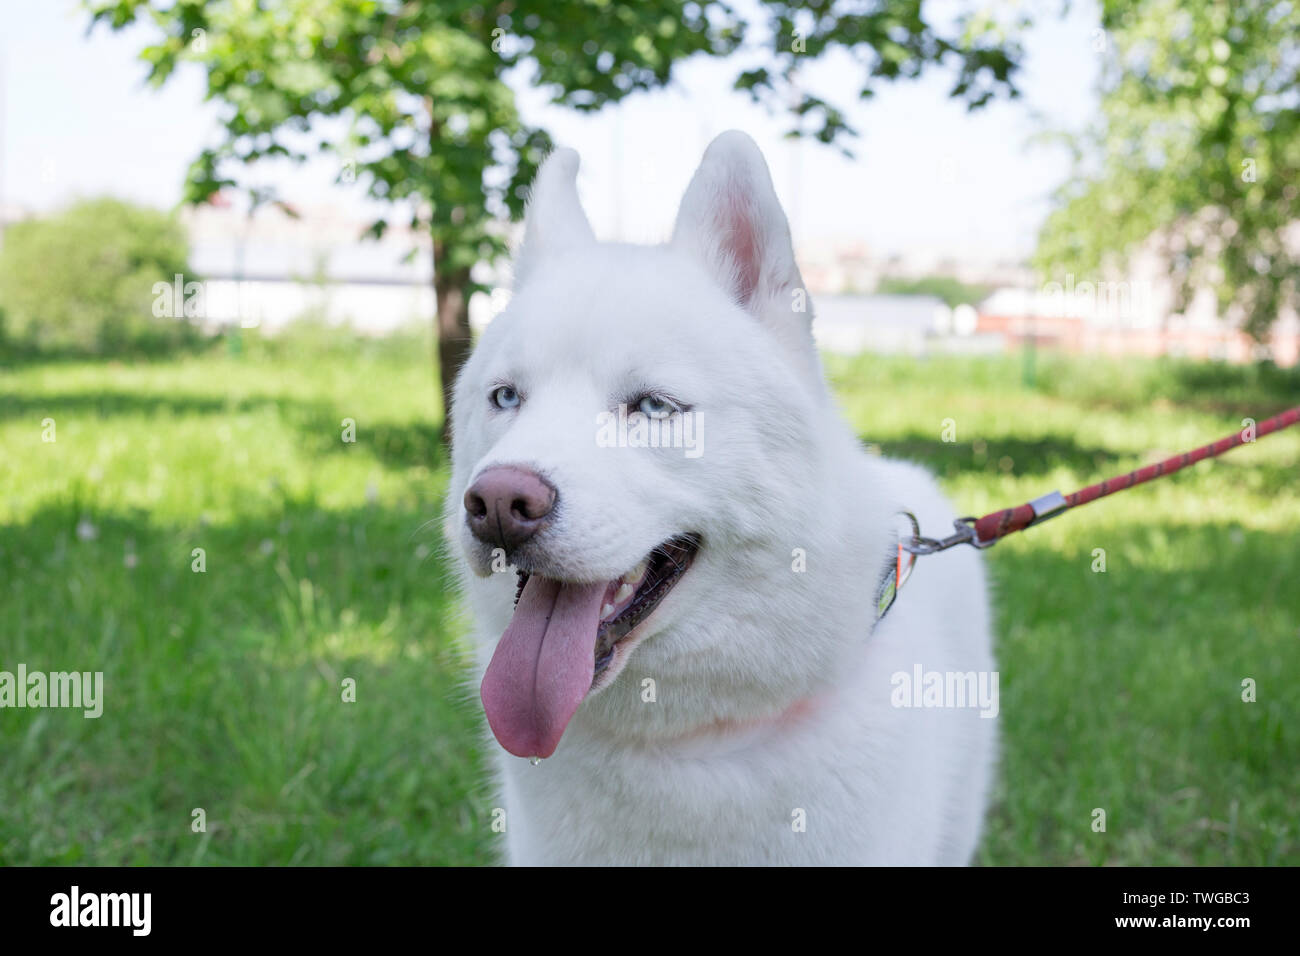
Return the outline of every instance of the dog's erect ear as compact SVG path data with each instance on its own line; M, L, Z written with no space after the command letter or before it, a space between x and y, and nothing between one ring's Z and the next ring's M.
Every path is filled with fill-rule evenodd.
M579 154L573 149L557 148L544 160L532 185L525 218L525 231L522 244L515 258L514 274L517 286L538 261L552 255L595 243L594 234L579 201L576 186L576 177L580 161Z
M671 241L709 269L737 303L769 327L781 340L802 353L812 349L811 314L794 257L788 222L777 198L767 166L757 145L747 134L733 130L721 134L710 144L682 199Z

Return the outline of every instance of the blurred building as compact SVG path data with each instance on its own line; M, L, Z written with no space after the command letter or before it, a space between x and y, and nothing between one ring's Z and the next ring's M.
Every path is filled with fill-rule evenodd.
M1300 319L1293 310L1283 310L1265 340L1257 343L1233 322L1219 315L1215 294L1209 289L1199 289L1181 311L1176 308L1174 283L1164 274L1153 275L1138 265L1130 279L1120 281L1076 282L1068 275L1065 282L1050 282L1035 289L1000 288L979 304L977 330L980 334L1001 336L1008 349L1030 344L1077 353L1181 357L1239 363L1268 358L1282 366L1295 365L1300 358Z
M796 253L812 300L814 334L820 347L835 353L990 353L1033 346L1079 353L1181 357L1239 362L1268 357L1282 366L1300 362L1300 316L1285 310L1265 343L1256 343L1218 313L1214 293L1204 288L1180 311L1164 259L1151 244L1134 257L1125 279L1091 281L1068 274L1042 284L1023 263L993 259L957 261L916 254L880 256L862 241L829 239L800 246ZM363 238L369 224L328 205L285 210L268 204L252 215L218 197L216 202L179 213L191 243L190 266L203 288L202 318L209 327L240 325L273 331L304 316L378 335L413 323L429 323L436 312L429 236L398 226L377 239ZM882 280L938 277L996 289L975 307L950 309L936 296L876 294ZM497 291L471 299L471 325L481 329L509 301L507 265L503 263L478 277ZM0 243L5 226L30 217L29 209L0 204Z
M1243 316L1231 309L1222 315L1214 291L1206 285L1195 290L1188 301L1180 304L1170 262L1190 243L1212 243L1214 224L1191 222L1185 234L1154 235L1130 257L1123 276L1079 277L1065 272L1036 287L1025 286L1000 289L980 304L979 331L1004 336L1009 347L1029 342L1068 351L1120 355L1168 356L1239 362L1267 359L1288 367L1300 361L1300 317L1290 308L1279 313L1267 339L1258 343L1239 329ZM1288 237L1296 254L1300 254L1300 226Z
M346 323L360 331L378 334L418 321L430 322L434 313L430 243L426 235L395 226L377 240L361 238L369 223L341 215L334 207L295 207L293 216L277 206L263 206L252 215L219 199L216 203L182 210L181 216L191 242L190 266L204 287L204 317L209 326L236 324L273 330L299 318L310 317L333 324Z
M1033 283L1034 275L1023 263L998 257L956 259L949 256L915 251L877 255L865 242L848 238L827 238L800 243L795 251L800 271L810 292L815 296L871 293L886 279L918 279L941 276L971 285L997 286Z
M921 356L937 352L971 354L998 352L1006 346L1000 335L977 334L975 310L968 306L951 309L938 297L921 295L873 295L821 295L814 300L813 334L819 348L832 353L852 355L867 352Z
M800 268L816 304L815 333L822 348L837 352L871 351L919 354L927 351L996 352L1032 345L1081 353L1182 357L1237 362L1268 358L1283 366L1300 362L1300 318L1292 310L1283 310L1265 343L1256 343L1231 319L1220 315L1213 290L1201 288L1181 310L1166 259L1153 240L1132 258L1126 277L1114 279L1091 279L1068 274L1043 284L1025 264L996 260L958 261L915 254L876 257L864 244L826 242L799 247ZM939 300L928 296L868 295L886 278L918 279L937 276L996 289L976 307L974 320L955 321Z

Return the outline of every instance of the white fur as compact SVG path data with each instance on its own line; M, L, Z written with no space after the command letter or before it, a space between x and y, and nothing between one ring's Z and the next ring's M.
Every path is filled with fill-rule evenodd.
M512 614L515 575L489 573L487 549L469 535L460 499L476 474L494 464L521 464L546 474L559 491L556 519L523 557L548 576L585 581L616 579L672 535L698 531L706 542L694 564L574 716L554 756L536 766L504 752L491 737L506 816L506 857L515 864L965 864L975 850L994 764L995 722L970 709L904 709L891 706L891 675L900 672L993 670L985 579L978 554L967 548L921 559L891 612L875 626L875 585L893 546L893 515L904 508L915 512L925 532L946 534L955 516L930 476L920 468L869 456L839 415L821 373L810 330L811 313L792 310L793 293L801 287L786 224L761 155L749 137L732 131L714 140L687 192L669 245L645 247L595 242L577 198L577 154L558 150L538 173L513 301L485 332L455 387L453 468L445 522L460 555L481 676ZM650 386L690 404L705 422L703 454L692 460L679 449L609 449L596 444L596 416ZM487 395L501 381L516 386L524 402L511 412L493 408ZM641 700L645 678L654 679L657 702ZM806 553L806 572L792 571L795 548ZM803 714L777 719L802 700Z

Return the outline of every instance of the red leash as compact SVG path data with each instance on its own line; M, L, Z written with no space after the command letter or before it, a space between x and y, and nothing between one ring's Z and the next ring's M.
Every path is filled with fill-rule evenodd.
M1064 497L1058 490L1020 506L990 513L980 518L967 517L956 520L956 533L944 539L938 540L917 535L909 541L900 542L900 548L917 555L934 553L959 544L968 543L979 548L987 548L1003 537L1097 499L1172 473L1207 458L1218 456L1236 447L1297 423L1300 419L1300 407L1296 407L1227 437L1165 460L1089 486Z

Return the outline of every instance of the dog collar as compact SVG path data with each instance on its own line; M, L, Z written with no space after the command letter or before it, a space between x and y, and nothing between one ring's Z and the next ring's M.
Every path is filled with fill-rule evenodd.
M896 516L899 520L894 531L894 554L883 567L875 595L877 611L876 621L879 622L893 605L902 586L909 578L916 561L916 555L903 547L904 540L913 540L920 535L919 523L912 513L903 511Z

